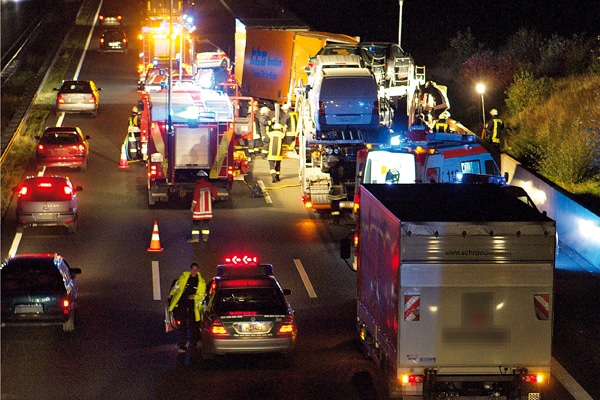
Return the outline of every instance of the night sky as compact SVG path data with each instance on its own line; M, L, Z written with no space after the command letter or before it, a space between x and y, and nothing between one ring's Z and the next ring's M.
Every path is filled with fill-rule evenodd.
M418 64L431 63L436 55L443 51L449 41L458 31L466 32L469 27L477 41L491 48L502 45L505 39L522 27L535 31L548 38L555 34L566 37L576 34L583 34L589 37L600 34L600 0L494 0L403 0L403 13L402 48L413 55ZM364 41L398 41L399 4L397 0L280 0L281 4L307 22L313 29L358 36Z

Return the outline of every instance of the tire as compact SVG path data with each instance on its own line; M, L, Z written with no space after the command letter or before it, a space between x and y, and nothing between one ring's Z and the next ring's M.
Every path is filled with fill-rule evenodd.
M76 215L74 220L67 228L69 234L73 234L76 233L78 226L78 215L77 217Z
M73 332L75 329L75 309L71 314L69 318L62 326L64 332Z

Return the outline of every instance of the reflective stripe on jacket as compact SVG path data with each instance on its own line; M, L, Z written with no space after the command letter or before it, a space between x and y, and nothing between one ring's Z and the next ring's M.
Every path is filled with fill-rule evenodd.
M203 220L212 219L212 200L216 199L217 195L216 189L207 180L199 180L194 188L193 205L193 212L192 216L193 220Z

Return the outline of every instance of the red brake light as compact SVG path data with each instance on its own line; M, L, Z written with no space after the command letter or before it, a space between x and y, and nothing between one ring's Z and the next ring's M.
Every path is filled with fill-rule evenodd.
M211 334L220 335L228 334L227 330L223 325L220 319L218 318L213 321L210 330Z
M544 382L544 378L542 374L527 374L522 376L522 380L523 382L534 383L542 383Z
M246 255L240 256L242 257L236 255L236 256L228 257L224 260L228 264L243 265L241 264L250 265L256 265L258 262L258 258L255 256L250 256Z
M102 45L104 43L105 39L104 38L100 38L100 44Z
M28 194L29 188L26 186L22 186L18 193L18 196L21 197L26 197Z
M278 329L278 333L293 333L295 330L295 326L294 322L293 317L289 316L287 316L284 320L282 324Z
M53 186L51 182L40 182L39 184L38 182L38 187L47 189L52 187Z
M59 94L57 97L57 103L64 104L65 102L63 97L62 94Z
M70 196L73 192L72 188L69 186L66 185L63 187L63 191L65 195Z
M402 383L406 384L423 383L424 381L424 377L421 375L403 375L401 379L402 379Z
M88 99L88 103L96 103L96 98L92 93Z
M320 101L318 103L318 113L322 115L325 114L324 102Z

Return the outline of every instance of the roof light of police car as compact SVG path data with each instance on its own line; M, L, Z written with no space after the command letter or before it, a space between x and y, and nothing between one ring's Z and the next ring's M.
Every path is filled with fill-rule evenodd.
M258 258L255 256L251 256L245 255L241 256L234 255L234 256L225 258L225 262L229 264L240 265L244 264L245 265L254 265L258 263Z
M399 135L397 136L393 136L390 141L390 145L392 146L396 146L400 145L401 140Z

